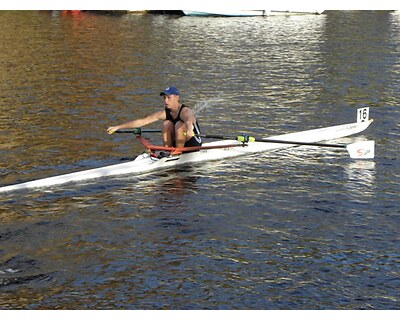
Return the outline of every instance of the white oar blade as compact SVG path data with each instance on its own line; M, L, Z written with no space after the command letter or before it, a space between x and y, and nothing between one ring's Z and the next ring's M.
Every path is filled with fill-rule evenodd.
M372 141L362 141L350 144L346 146L346 148L349 153L351 158L358 159L373 159L375 154L375 141L371 140Z

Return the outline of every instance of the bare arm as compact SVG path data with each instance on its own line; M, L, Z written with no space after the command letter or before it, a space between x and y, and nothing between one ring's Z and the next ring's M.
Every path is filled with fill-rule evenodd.
M165 115L165 111L163 110L161 111L155 112L143 118L140 118L120 125L114 126L112 126L107 129L108 134L112 134L116 131L122 129L126 129L142 127L146 125L154 122L160 120L165 120L166 116Z
M185 125L186 129L186 134L188 138L190 138L195 135L194 134L193 129L194 131L194 124L196 123L196 119L194 114L192 110L188 108L184 108L184 110L182 110L181 117L181 118Z

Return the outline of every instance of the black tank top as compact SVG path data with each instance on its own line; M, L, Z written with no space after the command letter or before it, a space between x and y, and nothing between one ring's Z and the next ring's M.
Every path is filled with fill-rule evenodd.
M187 107L186 105L182 104L180 109L176 118L174 119L171 113L171 110L167 108L165 108L166 115L166 119L172 122L173 122L174 125L179 121L183 122L181 118L180 117L181 112L183 108ZM197 119L196 118L196 123L194 123L194 131L195 135L199 135L201 134Z

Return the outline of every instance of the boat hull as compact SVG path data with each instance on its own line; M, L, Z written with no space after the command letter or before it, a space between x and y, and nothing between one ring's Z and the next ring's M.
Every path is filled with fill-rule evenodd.
M41 188L75 182L96 179L101 177L121 175L145 173L183 164L216 160L242 156L248 154L263 152L297 146L295 145L265 142L250 142L242 147L237 147L237 140L221 140L203 144L203 146L219 146L224 145L224 148L216 149L204 149L194 152L181 154L176 156L166 157L159 159L153 157L147 153L139 155L135 160L109 166L56 176L32 181L3 187L0 188L0 193L13 191L22 189ZM347 124L304 131L267 137L270 139L304 142L315 142L336 139L356 134L365 130L371 124L373 120ZM231 143L233 147L228 147Z

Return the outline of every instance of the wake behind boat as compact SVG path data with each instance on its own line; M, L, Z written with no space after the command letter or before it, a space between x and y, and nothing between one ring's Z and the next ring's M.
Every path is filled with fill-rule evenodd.
M148 152L139 155L135 160L108 166L26 182L0 188L0 193L8 192L23 189L41 188L110 176L146 173L184 164L230 158L256 153L264 152L303 145L309 145L323 147L346 148L352 158L374 158L374 141L363 141L348 145L320 143L320 141L332 140L356 134L365 130L373 122L369 119L369 108L363 108L357 110L357 122L346 124L279 135L266 138L256 139L247 135L229 138L218 136L204 136L208 138L221 138L221 140L205 143L200 147L179 148L169 148L152 145L140 134L146 130L137 129L131 130L142 144L146 147ZM173 152L166 156L159 156L153 152L158 150L163 150Z

